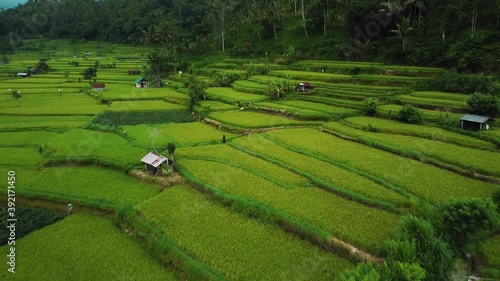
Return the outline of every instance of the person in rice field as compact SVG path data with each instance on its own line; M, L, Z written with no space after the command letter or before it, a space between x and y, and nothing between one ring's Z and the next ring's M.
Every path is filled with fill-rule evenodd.
M72 214L73 208L71 203L68 204L67 216L70 216Z

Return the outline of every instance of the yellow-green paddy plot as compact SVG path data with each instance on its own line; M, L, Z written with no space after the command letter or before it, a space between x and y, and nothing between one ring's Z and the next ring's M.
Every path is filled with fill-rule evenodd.
M51 157L62 159L72 159L76 160L84 158L94 157L118 162L122 164L140 164L140 159L147 153L146 149L132 146L129 141L115 134L79 129L74 129L53 138L47 143L46 152Z
M82 93L74 93L58 95L57 93L52 94L25 95L18 99L15 99L7 95L1 95L0 114L23 115L91 115L104 110L108 107L99 103L94 99Z
M243 106L246 101L255 102L269 99L269 97L264 95L252 94L244 93L236 91L231 88L218 87L207 88L206 92L209 98L214 100L218 100L229 103L235 103L239 101Z
M237 109L237 105L233 104L229 104L217 101L203 100L205 101L198 101L198 103L199 107L200 107L207 110L233 110Z
M423 98L440 99L449 100L453 100L457 101L466 102L468 98L468 95L457 93L438 92L422 91L416 91L410 94L410 96L411 96Z
M91 117L87 116L24 116L0 115L0 129L4 129L35 128L73 128L80 127L84 125L88 122Z
M448 115L453 118L454 118L458 121L458 120L463 114L452 113L450 112L438 110L430 110L419 108L417 109L420 111L424 114L425 118L434 119L440 118L440 117L444 115ZM379 114L386 116L392 117L396 117L398 116L398 112L403 108L403 106L394 104L389 104L387 105L383 105L378 107L378 110Z
M324 112L308 109L301 108L280 103L270 101L268 102L259 102L251 105L255 108L259 110L272 111L277 111L283 113L292 114L302 118L308 118L327 119L331 116Z
M200 160L219 161L230 164L237 165L257 174L264 175L272 181L291 188L296 187L310 187L311 185L308 180L303 177L284 168L261 159L242 152L224 144L218 144L220 145L200 146L176 149L176 159L189 158L196 158Z
M152 100L145 100L141 101L116 101L112 103L110 107L105 107L105 110L118 111L134 111L155 110L171 110L186 109L186 106L178 104L170 103L164 101Z
M172 142L179 146L187 146L212 143L221 143L224 134L226 136L226 140L229 140L237 136L237 135L220 131L209 125L198 122L191 122L187 123L173 123L150 125L124 126L124 129L135 141L139 145L145 147L150 147L152 143L163 150L168 142Z
M353 267L352 263L333 254L327 253L305 241L284 232L276 226L263 224L228 210L207 200L203 195L187 187L177 186L166 190L159 195L141 204L139 210L146 220L161 228L169 238L177 243L181 248L222 273L231 280L331 280L344 270Z
M295 126L318 125L323 123L320 121L309 121L294 119L276 115L272 115L263 113L252 112L246 111L226 111L222 112L214 112L209 114L209 119L210 118L225 124L230 125L241 127L252 128L259 128L279 126Z
M32 166L40 164L44 162L44 158L38 153L38 148L32 147L0 147L0 166L9 167L17 167Z
M328 105L316 102L312 102L299 100L292 100L290 101L278 101L277 103L296 107L306 109L313 110L325 113L332 116L342 116L355 115L361 113L357 110L347 108Z
M189 96L185 94L180 93L171 88L150 88L140 89L132 86L112 85L107 86L105 91L98 93L108 100L116 101L123 100L137 100L160 99L167 99L178 100L181 102L189 100Z
M384 179L430 202L443 202L451 198L476 197L490 197L499 186L473 179L427 164L357 143L332 136L314 129L303 128L268 132L269 136L286 145L340 162Z
M454 100L438 98L433 98L423 97L408 95L401 95L397 97L400 102L410 104L417 106L423 106L441 108L459 109L465 110L467 106L465 101Z
M0 132L0 147L23 147L28 146L33 147L37 147L47 142L53 137L57 136L60 133L45 131L18 131L14 132Z
M482 249L485 255L487 263L487 276L494 278L500 278L500 235L497 234L496 236L492 237L485 241L482 245Z
M260 135L253 135L249 137L238 139L232 142L240 147L250 150L258 155L273 159L275 163L279 163L299 170L304 173L333 185L341 187L364 196L386 202L390 202L396 206L401 207L405 205L409 205L410 200L402 195L397 193L359 175L334 165L309 156L294 152L271 141Z
M408 124L397 121L379 118L359 116L347 118L344 121L355 127L363 129L368 129L370 126L383 133L407 135L441 141L448 143L453 143L458 145L482 149L496 149L496 145L487 141L482 140L436 127L429 126Z
M145 184L134 178L129 177L121 171L117 171L102 167L92 166L83 167L71 166L63 166L59 167L45 168L41 170L31 169L16 171L18 180L16 189L22 194L39 197L54 198L60 200L64 199L86 205L97 205L101 204L113 206L117 206L123 204L137 204L150 197L155 196L159 192L157 188L153 186Z
M333 122L324 125L327 129L344 135L361 139L366 142L373 140L390 147L407 149L441 161L467 169L476 170L474 171L489 175L500 176L500 167L491 163L500 163L500 153L459 146L454 144L447 144L439 141L424 139L418 137L399 135L361 131L338 123Z
M16 274L7 271L7 265L2 266L0 273L0 280L51 280L55 281L78 280L142 280L146 281L167 280L177 280L177 274L154 261L139 245L125 235L109 221L103 218L80 214L75 214L56 223L32 233L16 242ZM6 257L10 252L11 246L6 245L0 248L1 257Z
M268 204L313 226L327 231L333 235L364 249L374 252L376 247L388 239L396 227L399 216L385 211L373 208L351 201L342 198L318 188L285 188L246 170L226 164L201 160L181 159L176 161L176 166L188 171L195 178L204 183L215 187L223 192L233 195L237 195Z

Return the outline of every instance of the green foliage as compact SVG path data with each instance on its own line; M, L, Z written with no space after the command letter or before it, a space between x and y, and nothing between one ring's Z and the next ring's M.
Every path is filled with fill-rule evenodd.
M277 100L286 99L286 97L292 93L293 93L295 87L290 78L291 77L287 77L283 79L273 79L269 81L268 80L267 86L268 84L267 95L268 95L272 97L272 99Z
M204 81L200 80L196 77L196 76L193 75L189 76L187 83L188 93L188 94L190 98L189 107L189 111L192 112L197 101L204 100L208 99L207 98L206 89L207 91L208 86Z
M10 91L12 96L14 99L18 99L22 97L21 92L22 91L12 90Z
M455 118L448 112L445 112L441 113L437 120L438 123L440 127L447 129L450 129L457 128L459 123L456 118Z
M50 71L50 66L47 64L46 59L40 59L38 63L35 68L38 71L42 73L46 73Z
M412 263L405 263L397 262L400 271L404 281L418 281L425 280L426 275L426 271L417 263L416 262Z
M467 101L467 104L471 112L476 114L494 117L497 115L500 110L500 103L497 97L493 95L489 94L474 93L470 95Z
M340 281L377 281L381 280L380 275L375 268L372 263L368 262L366 263L362 263L358 264L356 268L351 270L347 270L342 273L338 278L337 280Z
M174 152L175 154L176 147L177 146L173 143L168 142L170 143L167 144L167 150L170 156L171 156L171 160L174 160L172 159Z
M459 250L468 243L477 239L479 234L492 230L499 223L495 205L491 199L482 200L484 199L470 198L472 199L455 199L442 206L442 222L445 227L443 229L448 235L452 246L457 250Z
M93 67L90 67L86 69L82 72L83 79L88 80L91 85L92 78L93 79L97 77L97 69Z
M21 206L16 207L16 216L19 222L16 226L16 239L19 239L31 233L32 232L54 223L64 218L64 213L57 212L52 210L36 208ZM0 247L7 244L9 232L6 231L0 234ZM7 205L4 205L1 209L0 219L7 221L8 217Z
M457 72L448 71L437 77L429 79L421 80L416 82L413 87L417 90L426 91L440 91L453 93L457 93L470 94L475 92L490 93L494 93L496 90L494 85L492 81L487 77L474 75L464 75L456 73Z
M356 66L357 67L355 67L351 69L350 69L349 73L352 75L359 75L361 72L361 68Z
M230 87L232 83L233 83L241 78L240 74L234 71L228 71L230 72L224 71L218 71L216 72L215 72L212 79L213 79L211 86L216 87Z
M0 64L8 64L10 62L9 58L5 55L1 55L0 60Z
M453 267L453 256L446 243L437 236L433 227L428 221L411 216L406 216L402 218L400 227L394 239L390 240L385 244L388 257L386 261L393 274L400 276L401 280L448 280L451 271Z
M373 98L367 98L363 100L363 106L362 110L365 115L372 116L376 116L377 114L377 100Z
M417 108L412 105L406 104L408 105L404 105L398 113L398 118L402 121L406 123L413 124L422 124L424 120L424 116L423 115Z

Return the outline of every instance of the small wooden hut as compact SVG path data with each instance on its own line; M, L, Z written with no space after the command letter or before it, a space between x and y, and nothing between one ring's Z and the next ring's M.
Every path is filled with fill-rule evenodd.
M492 118L485 116L476 115L468 114L464 114L460 119L461 124L460 124L462 129L470 130L475 131L488 130L489 128L488 122L492 120Z
M137 78L135 81L136 87L139 88L149 88L150 83L149 82L147 79L141 76L142 77Z
M169 165L169 161L166 157L149 152L148 154L144 156L141 160L145 165L145 170L154 174L157 174L159 171L161 174L161 166L164 165Z

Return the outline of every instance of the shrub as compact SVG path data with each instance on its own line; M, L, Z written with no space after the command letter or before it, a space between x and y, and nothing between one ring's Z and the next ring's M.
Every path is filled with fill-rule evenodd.
M437 121L440 125L442 127L448 129L456 128L458 124L458 122L457 118L455 118L448 112L442 112L437 119Z
M399 112L398 114L398 118L402 121L411 124L422 124L424 119L423 115L417 108L412 105L406 104L408 105L403 106Z
M442 207L442 223L446 226L444 229L447 233L451 243L457 250L461 248L470 241L475 239L482 232L488 231L492 229L498 224L497 219L496 207L492 200L490 199L483 200L475 198L469 199L456 199L447 204Z
M203 81L198 79L194 76L190 76L188 79L187 85L188 89L188 94L190 97L189 107L189 111L193 111L195 105L198 100L205 100L207 99L206 90L208 88L206 83Z
M442 76L430 79L424 79L416 82L414 86L415 90L426 91L439 91L455 93L463 93L468 94L476 92L493 93L495 90L494 84L489 80L485 77L481 76L468 76L449 71L450 72L445 72Z
M363 100L363 105L362 110L365 115L372 116L376 116L377 112L377 103L376 99L372 98L367 98Z
M369 263L362 263L358 264L356 268L351 270L347 270L345 271L339 276L338 281L376 281L380 280L380 275L374 267L372 263L368 262Z
M240 75L234 71L227 72L225 71L217 71L219 72L215 72L213 79L213 83L212 83L214 87L230 87L232 83L239 79L240 79Z
M355 68L350 69L350 71L349 71L351 75L356 75L360 74L361 70L361 68L357 67L353 67Z
M274 100L285 99L287 95L288 95L294 91L294 85L291 81L289 77L288 77L284 79L274 79L269 81L268 83L268 87L267 94L271 96Z
M469 96L467 103L469 109L472 113L494 117L499 111L499 106L498 97L488 94L474 93Z
M450 272L453 266L453 258L452 253L449 249L447 243L440 239L436 234L433 227L428 221L412 216L404 216L400 228L395 238L389 241L384 245L388 256L386 263L390 270L385 270L384 273L392 273L392 276L399 275L399 278L395 279L390 278L385 280L421 280L425 275L427 280L447 280ZM391 277L391 275L383 277Z

